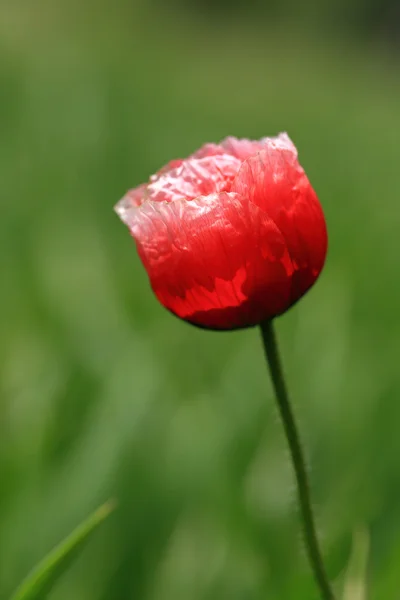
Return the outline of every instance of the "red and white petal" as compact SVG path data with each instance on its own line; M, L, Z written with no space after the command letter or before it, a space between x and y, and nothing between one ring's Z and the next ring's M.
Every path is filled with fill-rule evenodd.
M131 211L141 205L144 200L144 194L148 184L143 184L133 189L129 190L115 206L114 209L120 218L125 224L129 226L130 222L130 217Z
M259 140L250 140L245 138L239 139L232 136L227 137L221 142L220 147L227 153L238 158L239 160L243 161L263 150L271 148L290 151L297 159L297 149L286 133L281 133L275 137L265 137Z
M327 248L327 234L324 216L316 195L309 181L297 160L295 151L284 141L284 147L269 142L266 149L251 157L244 162L232 186L231 191L245 196L253 203L267 213L280 230L285 240L296 271L292 293L294 303L314 282L323 266Z
M146 199L157 202L171 202L180 199L192 200L197 197L227 190L240 169L241 164L239 160L231 156L226 155L210 156L199 159L188 159L177 167L166 172L149 183L145 193Z
M295 198L293 192L295 186L304 173L292 152L288 150L279 150L272 145L251 156L243 162L239 172L232 185L232 192L244 195L255 204L269 213L272 218L283 209L289 209L293 204Z
M264 146L263 145L262 141L255 141L247 139L240 139L230 136L221 141L221 145L226 153L230 154L235 157L242 161L262 150Z
M275 137L267 137L261 138L260 142L262 143L263 147L273 147L277 149L289 151L293 154L297 160L298 153L296 147L290 138L287 133L284 132L279 134Z
M230 329L252 325L283 312L290 304L290 293L293 268L283 236L268 215L253 204L236 194L226 193L217 193L204 197L200 197L190 202L183 200L168 203L146 202L136 209L136 217L130 221L131 232L137 243L138 252L147 271L154 291L161 303L179 317L201 326L218 329Z

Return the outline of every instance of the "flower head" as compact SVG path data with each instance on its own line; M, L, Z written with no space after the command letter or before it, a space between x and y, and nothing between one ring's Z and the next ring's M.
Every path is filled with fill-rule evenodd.
M186 159L173 160L151 177L148 182L128 192L116 206L116 211L129 228L136 242L138 253L148 274L154 292L161 303L180 318L202 327L225 330L252 326L283 313L311 287L322 270L327 250L327 233L323 213L313 188L298 161L296 148L285 133L273 138L264 138L258 141L228 137L219 144L207 144Z

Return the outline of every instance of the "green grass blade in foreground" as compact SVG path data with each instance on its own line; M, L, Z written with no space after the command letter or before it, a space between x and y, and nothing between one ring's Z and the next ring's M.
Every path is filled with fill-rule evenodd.
M53 586L64 572L68 569L75 555L82 547L90 536L97 528L109 515L115 507L115 502L109 501L100 507L93 513L82 523L62 542L57 546L35 567L18 588L10 600L37 600L45 598Z
M366 528L361 528L353 533L353 545L351 555L347 569L344 583L343 596L343 600L367 600L367 570L369 554L369 534Z

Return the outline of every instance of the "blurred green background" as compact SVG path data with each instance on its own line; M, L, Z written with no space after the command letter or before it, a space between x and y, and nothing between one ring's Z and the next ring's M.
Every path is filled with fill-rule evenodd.
M397 3L303 1L230 3L226 2L91 0L2 0L0 7L0 236L1 256L0 345L0 597L6 599L28 570L98 505L111 496L119 499L119 509L99 531L50 595L51 600L310 600L318 598L303 548L292 472L256 330L221 335L192 328L172 317L153 298L130 236L111 209L120 197L173 157L185 156L206 141L216 141L229 134L257 138L287 130L298 146L301 160L324 206L330 234L330 251L324 274L310 294L277 323L286 371L309 461L312 490L328 570L340 591L355 531L368 532L371 547L368 568L368 600L400 599L400 326L399 311L400 191L399 166L400 101Z

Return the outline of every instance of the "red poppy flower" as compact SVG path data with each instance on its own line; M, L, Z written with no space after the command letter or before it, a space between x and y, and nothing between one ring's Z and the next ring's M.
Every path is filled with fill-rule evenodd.
M322 270L327 250L327 234L324 216L316 195L297 159L297 149L285 133L275 138L264 138L258 141L228 137L219 144L207 144L187 159L172 161L150 178L149 182L129 191L116 206L116 211L130 230L156 296L163 305L179 317L199 326L214 329L235 329L254 325L283 313L311 287Z

